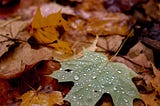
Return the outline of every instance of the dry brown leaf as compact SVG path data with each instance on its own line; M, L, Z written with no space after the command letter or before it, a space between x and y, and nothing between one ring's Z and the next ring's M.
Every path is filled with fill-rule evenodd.
M116 61L121 62L125 64L132 69L137 72L143 72L144 70L144 69L148 68L152 68L151 63L151 61L152 63L154 59L153 58L153 51L145 46L140 42L137 43L137 44L130 49L126 56L120 57L121 56L114 57L113 56L112 61Z
M41 6L41 11L43 16L47 16L51 14L56 13L60 11L61 11L61 13L69 15L75 15L74 11L71 7L67 6L63 6L56 3L47 3L49 4L45 4Z
M70 0L72 1L76 1L81 2L77 7L77 9L82 9L86 11L97 11L95 10L105 11L105 10L102 3L103 0Z
M32 90L27 92L21 96L22 101L20 105L21 106L34 106L32 105L36 106L34 105L39 106L53 106L55 104L62 105L63 103L63 97L61 93L62 92L56 91L51 92L53 93L45 93L36 91L32 91Z
M111 61L123 63L133 70L133 71L138 72L136 73L143 72L145 68L146 67L143 67L135 63L134 63L128 59L124 57L119 56L115 56L111 58Z
M150 94L140 94L143 101L145 102L146 106L159 106L160 102L160 100L157 99L155 95L157 94L154 92Z
M121 13L103 13L103 16L102 13L96 13L98 14L93 14L90 18L89 16L87 27L86 25L86 29L87 33L102 35L128 35L130 29L134 22L133 21L130 17L125 15Z
M122 42L122 40L125 38L119 35L113 35L111 36L103 37L99 37L99 39L97 45L98 48L97 51L107 51L116 52L120 46Z
M44 60L51 59L53 56L52 51L53 53L53 49L47 48L48 47L43 47L39 49L36 50L31 48L29 44L27 43L23 43L19 45L20 46L14 49L16 50L12 51L9 51L11 52L7 54L7 55L0 59L0 78L12 78L24 71L26 65L31 65L36 63L42 60Z
M100 36L96 36L95 40L93 42L89 47L85 48L82 48L89 51L96 51L97 47L97 44L99 37ZM73 58L78 58L84 55L83 54L84 51L80 51L79 53L74 55Z
M153 56L153 51L145 46L140 42L139 41L136 45L131 48L127 54L128 57L133 58L134 58L141 54L144 54L148 60L149 61L153 62L154 61Z
M80 10L77 12L79 16L86 20L87 20L85 24L84 25L83 31L84 30L88 33L95 35L97 34L98 35L128 35L129 32L131 27L134 23L134 20L130 17L122 13L116 13L106 12L100 11L88 12L81 10ZM81 28L76 28L79 29Z
M151 68L151 64L150 60L148 60L145 54L142 53L140 54L136 57L132 58L128 57L125 58L127 58L131 61L141 66L141 67L150 68Z
M153 87L154 91L152 93L148 94L141 94L141 96L146 105L153 106L159 106L160 102L159 95L160 97L160 83L159 85L160 79L160 72L152 63L153 72L154 76L149 74L145 74L144 78L147 85L151 85Z
M146 13L149 17L148 18L150 17L155 19L156 20L160 22L160 6L159 8L160 3L158 3L158 1L158 0L157 1L157 2L155 2L156 0L149 0L148 3L143 4L143 7Z
M6 24L0 27L0 56L1 56L6 52L8 51L9 47L15 43L14 40L15 39L16 39L20 36L19 33L24 29L27 27L27 22L25 21L13 21L13 22ZM8 22L9 21L1 21L0 23L1 25Z

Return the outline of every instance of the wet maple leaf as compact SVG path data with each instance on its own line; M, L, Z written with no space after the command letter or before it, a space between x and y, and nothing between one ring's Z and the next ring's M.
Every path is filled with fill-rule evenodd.
M47 94L49 93L45 93L31 90L31 91L26 92L26 93L21 96L22 101L20 105L21 106L31 106L35 105L40 106L38 105L49 106L53 106L55 104L62 105L63 103L63 98L61 92L57 91L52 91L54 92Z
M71 81L75 82L73 87L70 91L65 97L65 99L71 103L71 105L76 106L94 106L96 103L104 93L108 93L112 95L114 105L117 106L132 106L133 102L133 99L138 98L139 98L139 94L135 86L131 80L132 78L138 74L135 73L123 64L119 63L109 62L105 55L99 53L88 51L84 51L84 56L78 59L68 60L69 61L64 61L60 64L62 65L61 69L53 73L51 76L56 78L61 82Z
M61 35L60 33L63 32L63 31L68 29L69 28L68 25L67 21L63 19L62 15L60 11L47 16L48 17L43 17L41 13L40 8L38 8L31 25L30 34L41 44L43 44L54 48L59 51L70 54L72 53L71 49L68 43L59 39ZM60 30L61 32L59 32Z

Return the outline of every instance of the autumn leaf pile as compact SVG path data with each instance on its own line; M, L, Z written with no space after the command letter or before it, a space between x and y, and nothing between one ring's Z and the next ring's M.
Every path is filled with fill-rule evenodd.
M128 0L124 2L124 0L40 0L30 0L26 1L18 0L15 3L14 0L2 0L2 4L0 0L0 91L0 106L31 106L35 105L42 106L102 106L159 106L160 102L160 70L160 45L160 2L157 0ZM13 9L13 11L8 11L9 9Z

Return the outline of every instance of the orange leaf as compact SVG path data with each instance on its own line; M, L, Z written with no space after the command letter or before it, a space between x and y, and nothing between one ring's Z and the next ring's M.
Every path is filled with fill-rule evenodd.
M62 105L63 103L63 98L61 92L57 91L54 91L51 93L50 94L36 91L34 91L32 90L27 92L21 96L22 101L20 105L21 106L34 106L32 105L41 106L53 106L55 104Z
M68 43L63 41L59 39L61 35L59 31L58 32L58 28L60 28L66 31L69 27L67 21L63 19L62 15L60 11L56 13L50 15L46 17L43 17L41 13L40 8L38 8L31 25L30 33L38 42L42 44L46 44L46 45L54 48L59 51L69 54L73 53L72 52L72 51Z

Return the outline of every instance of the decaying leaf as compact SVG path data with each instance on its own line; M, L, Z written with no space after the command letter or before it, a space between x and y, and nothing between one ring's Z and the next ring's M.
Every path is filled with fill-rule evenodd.
M19 33L20 32L26 28L27 26L27 22L25 21L15 21L8 23L10 20L7 21L3 20L0 22L1 27L0 25L0 57L6 52L8 51L9 47L15 43L15 39L16 39L20 36Z
M136 75L134 72L124 65L120 63L116 63L110 62L109 61L105 55L94 52L85 51L83 58L65 61L61 63L62 67L59 71L54 72L51 76L55 77L56 78L60 81L73 81L74 85L70 92L66 95L65 99L72 103L71 104L71 105L76 106L94 106L103 94L104 93L109 93L112 97L115 106L129 106L133 105L133 99L138 98L139 98L139 94L135 86L131 80Z
M121 44L124 38L125 37L123 37L119 35L111 35L113 36L99 37L99 39L97 45L98 50L96 51L105 51L114 52L115 53L117 51Z
M146 47L140 42L139 41L136 45L131 48L127 54L127 55L122 57L118 56L112 58L112 61L115 61L120 62L125 64L133 70L138 73L144 71L144 69L149 68L151 68L151 62L155 61L154 60L153 58L153 54L152 50Z
M160 2L159 4L158 0L157 1L156 3L156 0L150 0L145 4L143 4L144 9L146 13L149 17L153 18L159 22L160 22L160 6L159 8Z
M151 62L153 62L153 54L152 50L146 47L140 42L139 41L136 45L131 48L127 54L126 58L127 57L128 58L133 62L143 67L151 68Z
M85 48L82 48L89 51L96 51L97 47L97 45L96 47L99 37L100 36L96 36L95 40L93 42L89 47ZM74 58L78 58L83 56L83 51L80 52L74 56L72 57Z
M41 6L41 11L43 16L47 16L51 14L59 12L61 9L61 13L69 15L75 15L74 11L71 7L67 6L62 6L58 4L53 2L54 3L51 3Z
M0 91L1 89L0 96L0 105L3 106L10 106L8 104L13 102L10 100L15 100L15 98L20 96L20 93L16 90L18 89L14 89L9 83L8 80L4 79L0 79Z
M63 103L63 98L61 92L57 91L53 91L52 93L45 93L31 90L31 91L26 92L26 93L21 96L22 101L20 105L21 106L31 106L35 105L42 106L53 106L55 104L62 105Z
M40 8L38 8L33 20L31 26L30 34L40 43L45 45L48 46L52 47L58 50L59 51L69 54L73 53L72 52L70 47L68 43L61 40L60 39L61 34L59 33L64 33L62 32L68 29L68 24L66 20L64 20L62 16L60 11L56 13L50 15L46 17L43 17L41 14Z
M154 89L152 93L147 94L143 94L142 92L141 96L146 105L150 105L153 106L151 105L155 106L159 106L160 102L159 95L160 97L160 84L159 86L160 78L160 72L152 63L153 72L154 76L153 76L149 74L145 74L144 78L147 85L151 85L153 88Z
M12 78L16 76L18 75L16 74L19 74L24 71L26 65L31 65L36 63L42 60L44 60L51 59L53 56L52 51L53 53L53 49L47 48L48 47L43 47L39 49L35 50L37 49L32 49L29 44L24 42L25 43L20 44L19 47L15 48L15 50L13 51L11 51L2 58L0 60L0 78Z
M128 35L130 29L134 22L131 18L121 13L106 13L102 15L100 14L102 13L94 13L94 15L88 18L88 23L86 27L86 29L87 33L102 35Z

